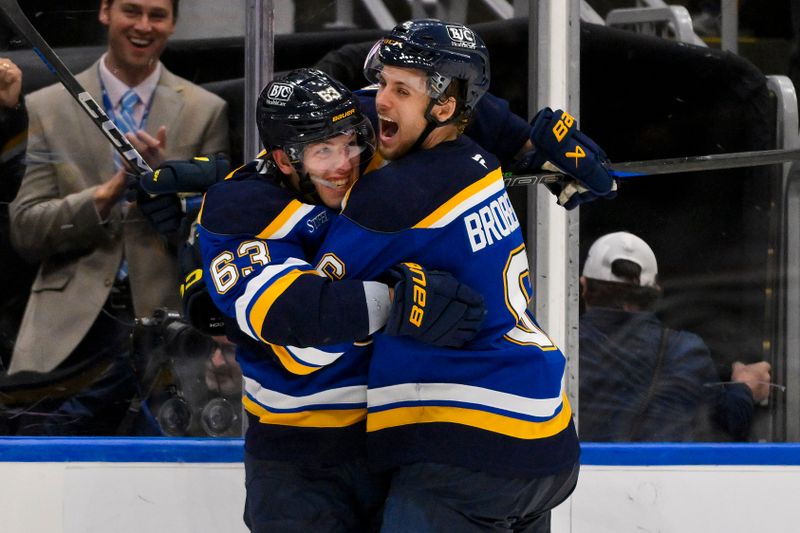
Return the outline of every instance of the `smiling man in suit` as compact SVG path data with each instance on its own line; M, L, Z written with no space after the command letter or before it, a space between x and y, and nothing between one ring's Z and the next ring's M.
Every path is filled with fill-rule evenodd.
M143 215L139 204L126 202L126 172L107 140L61 85L53 85L30 94L25 101L29 115L28 166L19 192L10 209L12 240L19 252L29 260L41 262L10 363L9 374L26 372L78 374L67 397L43 399L36 409L41 415L20 422L18 434L115 434L135 391L128 344L134 317L150 316L159 307L178 308L175 254ZM179 0L101 0L99 20L108 30L108 50L96 63L76 77L154 168L165 159L187 159L197 154L228 151L227 111L223 100L166 70L159 59L175 26Z

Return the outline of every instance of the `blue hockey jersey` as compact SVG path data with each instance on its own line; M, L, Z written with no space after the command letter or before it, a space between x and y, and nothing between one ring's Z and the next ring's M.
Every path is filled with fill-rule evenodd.
M396 263L411 262L452 273L458 280L483 293L488 311L481 333L461 350L426 345L407 338L375 334L368 381L368 448L371 460L379 469L421 461L449 463L510 477L545 476L571 467L578 459L578 442L564 389L565 357L528 314L531 288L527 257L519 222L509 200L497 159L465 136L428 150L417 151L361 178L351 189L341 215L334 220L317 258L319 268L335 269L354 279L376 279Z
M335 462L364 454L368 342L348 342L367 336L368 320L360 282L341 280L331 283L317 272L335 272L335 265L323 263L313 270L307 259L313 258L336 213L324 207L302 203L292 192L282 187L274 173L268 170L266 153L208 191L200 218L199 236L205 269L204 276L215 304L237 324L239 330L228 334L239 346L237 354L245 380L244 406L250 418L245 446L251 454L268 459ZM482 126L469 129L506 160L512 157L527 138L528 124L509 112L507 102L487 95L478 106L476 117ZM362 95L362 109L375 121L372 96ZM370 167L377 167L380 159L376 156ZM511 212L510 202L504 208Z
M238 325L229 335L238 345L237 356L244 378L243 404L250 417L246 445L250 454L267 459L333 462L363 455L366 409L367 345L338 341L368 337L368 322L361 282L331 283L304 259L314 255L335 214L325 207L301 203L269 170L263 155L207 191L199 218L198 236L204 263L204 277L215 305ZM313 301L304 297L309 293L321 296ZM306 319L299 321L291 318L301 315ZM311 344L326 345L316 349Z

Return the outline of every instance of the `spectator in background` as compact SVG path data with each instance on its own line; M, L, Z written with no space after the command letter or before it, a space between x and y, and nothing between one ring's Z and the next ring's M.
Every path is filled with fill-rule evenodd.
M0 106L7 109L14 109L19 107L19 99L21 91L22 79L22 74L19 68L9 58L0 58Z
M766 361L752 364L733 363L731 382L721 383L709 351L700 337L691 333L667 329L650 309L660 296L661 290L657 283L657 260L651 248L641 238L626 232L616 232L600 237L590 248L580 280L586 311L580 319L580 434L583 441L690 441L708 438L703 431L713 424L727 432L734 440L746 440L749 436L754 404L766 400L769 394L770 366Z
M73 384L67 399L45 398L37 407L42 416L20 420L19 434L115 434L135 391L127 342L134 316L148 316L159 307L178 308L177 269L174 252L143 216L145 197L136 205L125 201L126 172L107 140L62 86L56 84L29 95L26 101L30 124L27 157L28 166L18 194L10 209L12 241L22 255L31 260L41 261L10 363L9 373L54 373L80 368L81 383ZM76 78L95 98L153 168L166 158L187 159L194 155L228 150L228 128L225 104L221 99L168 71L158 60L175 28L179 0L102 0L98 18L108 31L108 51L93 65Z
M22 107L20 99L22 74L18 66L5 57L0 57L0 264L8 279L13 279L15 283L3 283L0 287L0 300L3 304L0 314L0 374L7 368L22 313L29 293L30 284L33 278L33 268L20 257L10 244L8 206L17 193L24 171L25 131L27 127L27 116Z

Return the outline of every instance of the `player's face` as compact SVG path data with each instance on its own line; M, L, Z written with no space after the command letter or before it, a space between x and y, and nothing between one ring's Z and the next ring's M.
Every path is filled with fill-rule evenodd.
M337 210L341 208L341 203L346 193L358 178L361 149L357 142L357 135L353 132L336 136L319 143L308 144L303 151L303 164L321 199L326 206Z
M376 98L376 109L379 117L378 150L385 159L390 160L397 159L409 151L426 126L425 111L430 100L427 89L427 75L420 70L394 67L386 65L378 76L379 89Z
M99 19L102 24L108 27L109 49L107 64L112 71L125 82L137 84L153 71L175 27L175 21L172 4L172 0L113 0L109 6L109 0L103 0L100 8Z

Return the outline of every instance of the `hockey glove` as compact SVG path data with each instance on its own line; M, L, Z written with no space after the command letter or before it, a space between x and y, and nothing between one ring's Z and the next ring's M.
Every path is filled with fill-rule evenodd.
M477 334L486 313L483 296L467 286L460 283L449 273L437 271L429 271L414 263L402 263L389 270L389 283L394 282L394 299L384 331L387 335L405 335L422 342L439 346L459 347L470 340Z
M164 162L153 172L146 173L141 177L140 184L145 191L151 194L181 193L194 192L203 193L212 185L223 180L230 170L230 162L221 154L213 157L198 156L187 161L173 160Z
M208 335L224 335L225 328L224 317L213 302L209 294L207 286L203 277L203 269L199 247L195 239L191 238L181 247L178 256L180 275L180 292L183 316L193 327Z
M153 196L144 191L141 186L137 186L136 195L136 201L139 209L156 230L160 234L171 238L177 234L183 220L184 216L177 194L161 194Z
M616 196L617 185L607 168L609 161L604 151L587 136L578 130L577 123L571 115L561 110L553 111L549 108L544 108L533 118L530 136L535 150L527 155L515 166L516 172L537 170L549 164L572 178L556 184L548 184L548 188L558 197L558 204L570 209L599 197L610 199Z

